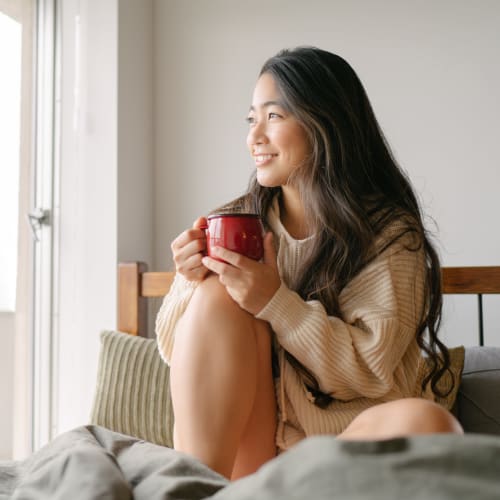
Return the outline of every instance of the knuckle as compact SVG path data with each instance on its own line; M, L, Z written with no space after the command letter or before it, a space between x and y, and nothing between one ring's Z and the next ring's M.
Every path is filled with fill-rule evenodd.
M202 269L205 269L202 262L202 256L200 253L196 253L192 258L192 262L193 266L194 267Z
M233 262L236 267L240 267L243 263L243 256L239 254L236 254L233 260Z
M248 289L246 288L242 290L241 297L243 302L247 303L250 297L250 294Z
M226 284L229 282L230 278L230 269L228 269L228 267L224 265L217 267L216 271L219 275L226 283Z
M189 241L196 239L198 234L198 230L193 228L186 230L186 235Z
M204 240L202 239L197 239L196 242L196 247L198 251L203 251L205 249L206 245Z

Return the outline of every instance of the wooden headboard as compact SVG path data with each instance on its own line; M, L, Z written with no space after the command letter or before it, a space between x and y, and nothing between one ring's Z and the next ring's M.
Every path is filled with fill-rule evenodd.
M125 262L119 264L118 273L118 314L117 327L119 331L134 335L147 336L147 298L156 297L162 297L168 292L174 277L174 272L148 272L146 263L138 262ZM472 294L478 296L478 345L484 345L483 321L483 306L482 299L484 294L500 294L500 266L487 266L483 267L442 267L442 280L443 294Z

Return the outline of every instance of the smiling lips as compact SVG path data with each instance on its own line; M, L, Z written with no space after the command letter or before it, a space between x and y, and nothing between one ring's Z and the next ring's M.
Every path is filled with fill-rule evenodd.
M277 156L277 154L254 154L254 159L256 164L259 165L263 165L267 163L273 158Z

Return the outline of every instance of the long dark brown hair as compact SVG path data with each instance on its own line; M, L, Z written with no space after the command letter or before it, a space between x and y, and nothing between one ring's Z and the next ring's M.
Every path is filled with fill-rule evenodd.
M441 317L442 301L439 258L424 225L418 201L407 176L397 164L378 123L362 83L350 65L338 55L312 47L301 47L291 50L283 50L263 64L260 75L269 74L273 78L285 107L304 127L311 145L311 155L306 164L296 169L291 180L300 192L309 227L316 236L315 243L303 266L305 271L291 287L305 300L320 300L329 315L341 316L339 297L341 290L373 259L402 236L412 233L417 243L408 249L415 251L423 249L427 267L425 282L425 300L422 317L415 333L418 345L427 354L431 369L422 384L424 389L429 382L434 393L444 396L437 386L439 380L449 369L450 361L448 349L437 337ZM235 202L261 214L265 223L273 198L281 194L281 188L261 187L253 175L246 195ZM333 397L322 392L316 378L287 351L286 357L298 371L320 407L326 407ZM399 229L381 248L376 248L377 236L396 222Z

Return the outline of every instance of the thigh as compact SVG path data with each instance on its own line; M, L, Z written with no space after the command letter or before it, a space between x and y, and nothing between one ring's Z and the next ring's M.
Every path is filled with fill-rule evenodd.
M178 395L176 382L208 384L207 375L214 372L222 378L227 378L225 385L233 385L237 382L236 375L254 384L262 378L267 381L265 386L272 385L271 354L271 329L267 322L260 320L241 308L229 295L216 276L212 275L199 284L184 314L177 324L171 362L171 383L174 396ZM186 392L180 391L183 396Z

